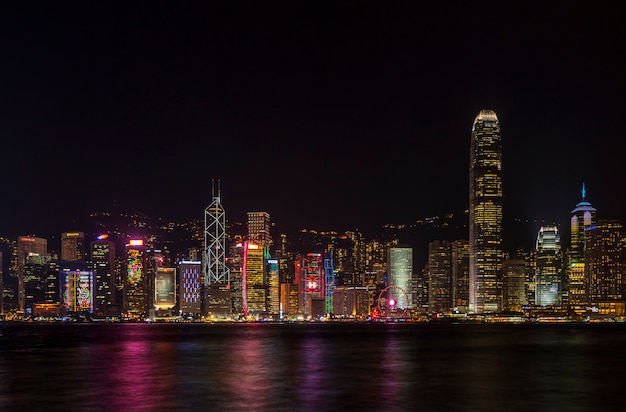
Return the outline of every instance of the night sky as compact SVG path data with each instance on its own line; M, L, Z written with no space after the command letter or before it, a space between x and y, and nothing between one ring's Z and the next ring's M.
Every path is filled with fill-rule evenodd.
M230 221L245 220L245 211L266 210L279 227L369 231L387 222L402 223L467 208L470 133L473 119L481 109L495 109L503 129L504 219L536 219L567 226L570 211L580 199L581 183L586 181L588 197L602 218L626 218L625 163L625 20L625 2L518 2L516 7L495 2L445 2L380 1L134 2L19 2L0 8L0 175L2 179L0 235L42 234L81 229L71 222L97 210L136 210L177 220L200 218L211 199L211 179L221 179L222 201Z

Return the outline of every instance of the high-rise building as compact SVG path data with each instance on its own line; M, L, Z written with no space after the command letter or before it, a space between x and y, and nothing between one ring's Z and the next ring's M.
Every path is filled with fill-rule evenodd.
M503 261L503 310L508 311L521 311L523 306L528 304L525 285L526 275L526 262L522 259L511 259Z
M156 270L154 284L154 290L153 301L157 316L167 316L171 315L170 311L176 304L176 268L162 267L156 267Z
M413 255L413 248L399 245L388 249L388 255L387 259L388 265L388 269L387 286L395 286L401 288L406 295L408 301L398 300L398 308L403 309L412 309L413 298L412 295ZM408 307L402 307L405 303Z
M248 222L248 241L249 241L262 247L269 247L272 243L270 232L271 225L270 222L270 215L266 212L247 212Z
M542 226L538 233L536 243L536 264L535 287L535 301L536 305L541 306L556 305L560 304L561 293L563 258L560 243L560 236L557 227L552 226L544 227Z
M315 312L313 309L313 301L324 298L324 270L322 253L309 253L299 257L295 265L296 279L298 286L300 312L306 316L313 316ZM325 305L322 314L325 311Z
M214 317L229 317L232 312L232 300L230 288L230 271L226 263L227 244L226 227L226 214L221 202L221 191L218 184L217 194L212 189L212 203L204 210L204 240L203 273L206 289L206 301L205 310L208 315Z
M452 281L451 279L452 289L452 306L454 310L461 312L467 312L469 305L469 242L466 240L458 240L451 243Z
M452 306L451 294L452 288L452 260L450 242L446 241L436 241L429 242L428 263L428 279L429 313L438 313L448 311Z
M106 317L112 314L111 309L114 304L121 303L116 301L116 290L117 290L115 270L116 246L114 242L107 240L107 235L102 235L90 243L90 260L95 266L95 285L94 308L94 314L98 317Z
M123 310L127 316L140 319L144 318L148 315L149 289L149 281L146 273L147 265L146 249L143 239L131 239L126 246L126 277L124 283L124 301Z
M17 244L17 257L16 261L17 265L18 281L18 306L20 311L25 311L25 306L24 271L27 257L35 255L42 256L48 255L47 248L47 240L42 238L26 236L19 236Z
M583 182L581 193L581 200L571 212L570 229L570 248L568 252L567 279L567 295L568 303L574 305L580 305L588 302L589 285L587 277L584 275L585 271L585 230L596 224L596 210L586 199L586 192L585 185Z
M471 136L470 169L469 222L469 268L469 288L470 312L479 313L498 311L502 308L501 274L503 257L502 240L502 208L503 200L502 177L502 150L500 126L496 113L490 110L481 110L474 120Z
M201 261L181 261L178 268L180 276L179 283L179 291L178 295L179 309L182 314L186 316L196 317L201 314L202 297L201 280Z
M61 261L59 264L59 283L61 290L61 305L69 312L82 312L93 313L94 309L94 278L95 268L92 262L78 261Z
M61 234L61 260L66 261L70 261L85 260L84 241L85 237L83 232L65 232Z
M596 307L601 314L612 315L624 315L625 286L626 282L625 244L621 223L614 220L604 220L585 230L585 271L588 282L589 297L590 304Z
M266 312L266 298L267 294L266 287L266 269L264 248L259 245L246 241L243 247L242 278L243 296L243 310L244 316L253 315L260 315Z

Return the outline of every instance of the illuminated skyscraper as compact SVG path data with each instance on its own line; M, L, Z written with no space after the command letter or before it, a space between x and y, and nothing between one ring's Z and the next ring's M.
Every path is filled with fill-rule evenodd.
M94 276L95 268L93 263L82 261L61 261L59 267L59 273L61 293L61 305L69 312L84 312L93 313L94 309Z
M592 227L596 222L596 210L586 199L586 192L585 185L583 182L581 194L581 200L571 212L570 229L570 247L568 255L567 278L567 296L569 304L580 305L588 302L589 293L588 286L589 286L588 279L585 275L585 230Z
M262 247L268 247L272 244L270 230L271 225L270 222L270 215L266 212L247 212L248 222L248 239L249 241Z
M117 287L116 283L115 268L116 246L114 242L106 240L106 235L102 235L96 240L91 242L91 261L95 266L95 282L94 313L99 317L105 317L113 313L108 313L112 305L122 302L116 302L116 291Z
M183 315L195 317L201 314L201 261L180 261L179 266L180 279L179 282L179 309Z
M471 136L469 213L469 280L469 294L470 312L478 313L498 311L502 308L501 276L503 255L502 244L502 151L500 127L496 113L490 110L481 110L474 120Z
M536 264L535 287L535 303L539 306L556 305L560 304L563 256L561 250L559 233L557 227L541 227L538 233L536 243Z
M266 299L267 295L266 286L266 269L264 248L259 245L246 241L243 246L242 278L243 296L243 310L244 316L250 315L259 315L266 312Z
M227 251L226 220L225 210L222 206L220 197L221 191L218 184L217 196L213 187L212 192L212 203L205 209L204 216L205 225L204 234L204 259L203 272L206 288L207 286L206 303L206 313L212 316L225 317L230 315L232 311L232 300L230 290L230 271L226 264L226 255Z
M469 305L469 242L466 240L458 240L451 243L452 257L452 304L454 309L466 313Z
M406 293L408 300L408 307L406 308L402 307L403 301L401 300L398 301L398 307L402 309L411 309L413 300L412 296L413 250L411 247L404 247L399 245L398 247L393 247L388 249L388 254L387 258L388 266L388 273L387 286L396 286L400 288Z
M146 274L147 264L147 259L145 255L146 250L142 239L132 239L126 246L126 255L127 259L126 270L126 277L124 287L124 303L123 310L129 316L135 318L144 318L148 315L149 289L149 282Z
M526 293L525 281L526 275L526 265L524 259L511 259L503 262L503 309L506 311L521 311L522 307L523 306L528 304Z
M47 255L47 239L25 236L19 236L17 244L17 261L18 283L18 306L21 311L24 311L25 307L24 271L27 257L35 255L42 256Z
M450 309L452 305L451 298L451 291L452 287L451 276L452 267L450 242L446 241L434 241L429 243L428 264L428 279L429 313L436 313L446 311Z
M610 220L599 221L597 226L588 227L585 231L585 271L588 282L590 303L599 309L600 313L610 315L623 315L625 310L624 306L626 278L625 247L621 222Z
M83 232L66 232L61 234L61 260L66 261L70 261L85 260L84 243L84 237L85 237Z

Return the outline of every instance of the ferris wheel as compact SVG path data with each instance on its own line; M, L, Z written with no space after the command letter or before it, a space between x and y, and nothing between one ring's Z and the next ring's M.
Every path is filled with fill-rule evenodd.
M392 318L394 319L403 318L409 308L409 301L408 296L405 290L398 286L388 286L380 292L377 301L377 306L381 317L386 318Z

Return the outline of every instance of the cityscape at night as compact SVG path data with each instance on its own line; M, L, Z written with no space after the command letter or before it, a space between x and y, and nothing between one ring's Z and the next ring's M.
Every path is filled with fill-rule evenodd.
M60 410L187 410L522 410L608 410L618 404L619 380L607 379L626 367L626 228L625 154L626 150L626 2L607 2L584 6L563 2L501 4L494 1L460 2L305 1L205 2L14 3L2 8L0 87L0 194L0 410L35 410L49 404ZM84 377L93 374L101 383L86 387Z

